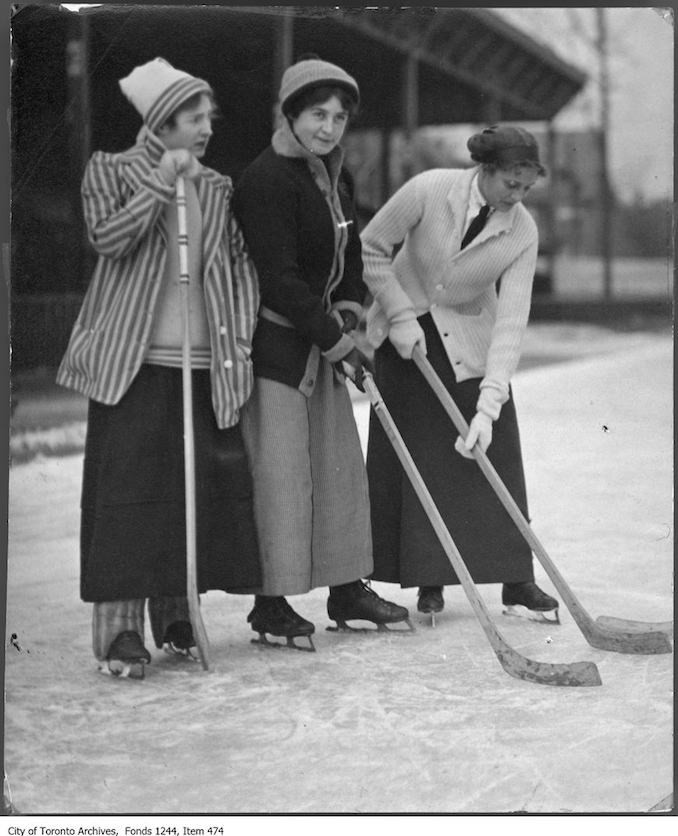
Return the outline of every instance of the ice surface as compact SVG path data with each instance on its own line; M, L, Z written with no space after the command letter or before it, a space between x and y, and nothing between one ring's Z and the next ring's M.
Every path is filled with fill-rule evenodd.
M259 649L245 620L252 599L213 592L203 597L203 614L211 642L212 670L161 654L146 637L154 658L143 682L114 680L97 674L90 646L90 607L78 599L78 540L81 455L38 459L11 470L7 622L5 763L16 809L26 815L45 813L432 812L645 812L672 791L672 655L644 657L608 653L590 648L564 607L560 627L502 618L499 585L479 587L503 636L521 654L547 662L595 661L604 682L599 688L554 688L513 680L501 669L460 587L446 588L446 607L433 630L417 611L414 591L376 583L377 592L411 608L416 634L349 635L326 632L325 589L290 599L294 607L316 623L316 654ZM520 419L532 523L542 543L590 613L656 621L672 619L672 347L669 337L656 337L600 357L525 371L515 377L514 390ZM354 410L363 441L366 437L368 404L358 399ZM554 589L537 563L537 582L550 593Z

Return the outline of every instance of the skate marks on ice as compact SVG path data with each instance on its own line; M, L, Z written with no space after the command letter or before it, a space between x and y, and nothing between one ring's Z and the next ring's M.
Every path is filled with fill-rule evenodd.
M245 621L252 599L209 593L202 604L213 650L213 671L177 663L149 645L153 658L144 682L116 681L96 673L90 646L90 611L78 598L78 506L82 459L63 459L11 469L8 634L16 633L24 653L6 653L5 761L14 804L21 813L237 812L647 812L672 785L673 675L671 655L633 656L590 650L566 612L558 628L501 617L500 588L482 587L487 604L510 644L522 653L544 660L592 657L605 684L597 689L539 689L502 673L460 588L446 588L446 605L433 630L413 614L417 632L411 636L327 634L326 590L314 590L298 607L317 627L317 654L260 652L249 644L252 631ZM596 411L613 381L639 378L637 358L625 355L617 370L606 367L601 378L580 367L570 374L565 366L522 376L515 389L521 411L532 515L553 555L593 612L617 612L640 620L670 616L672 544L656 537L657 525L671 519L670 422L658 423L667 401L656 375L671 376L668 356L643 358L640 402L625 405L630 431ZM416 593L384 584L376 591L415 612ZM648 415L646 403L658 406Z
M318 625L317 654L260 652L249 644L248 600L209 592L203 605L212 643L211 671L150 648L153 658L142 683L103 678L90 668L89 619L80 607L69 606L66 620L55 605L47 608L44 631L59 629L69 660L82 660L76 671L63 653L16 654L8 666L7 763L17 808L23 813L224 812L478 812L648 809L656 799L656 787L670 778L670 673L665 657L623 657L597 652L606 687L594 689L540 689L502 674L460 589L452 589L434 632L414 617L418 630L410 636L333 634L322 631L326 594L320 589L304 597L304 614ZM516 620L505 626L507 638L523 652L547 658L582 644L576 626L568 621L556 630ZM610 762L592 785L589 770L581 770L581 757L593 764ZM543 758L544 741L558 741L558 758ZM412 605L410 592L398 591L397 603ZM499 613L499 595L488 594L489 607ZM629 770L633 770L633 786L628 792Z

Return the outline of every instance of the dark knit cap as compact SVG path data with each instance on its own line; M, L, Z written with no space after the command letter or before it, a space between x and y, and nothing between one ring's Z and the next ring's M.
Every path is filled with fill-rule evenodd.
M518 127L494 125L471 137L466 143L473 161L480 163L487 163L501 166L522 163L531 163L543 169L539 156L539 150L535 137L525 129Z
M290 103L299 94L314 87L325 85L337 86L346 90L358 105L359 101L359 88L357 82L339 66L314 57L312 58L303 58L288 68L283 75L279 95L279 101L282 112L286 114Z

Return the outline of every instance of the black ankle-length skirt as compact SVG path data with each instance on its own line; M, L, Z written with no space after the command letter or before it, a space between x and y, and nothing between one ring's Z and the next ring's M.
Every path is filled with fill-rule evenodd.
M467 459L454 450L457 430L414 362L402 360L388 340L376 352L376 383L475 583L514 582L533 580L532 553L475 461ZM398 583L404 587L427 585L440 586L460 583L374 411L370 418L367 464L371 510L375 580ZM493 440L486 453L522 512L527 518L527 500L515 406L511 394L493 427ZM473 417L479 394L480 377L458 383L430 314L418 319L426 334L428 359L469 423Z
M186 595L186 545L182 391L182 370L145 364L120 402L112 406L89 401L81 506L81 597L85 602ZM252 481L239 426L219 430L212 409L209 370L193 370L192 377L195 448L198 591L217 589L232 591L259 587L261 578L253 510Z

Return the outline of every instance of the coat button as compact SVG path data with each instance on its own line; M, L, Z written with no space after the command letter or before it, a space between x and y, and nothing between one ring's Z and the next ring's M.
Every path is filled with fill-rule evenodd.
M229 359L229 360L224 361L224 364L223 364L226 369L231 369L233 366L233 361Z
M436 286L436 290L441 291L445 288L444 287L442 284L437 284Z
M225 335L227 332L227 331L226 327L222 325L219 330L219 331L221 335Z

